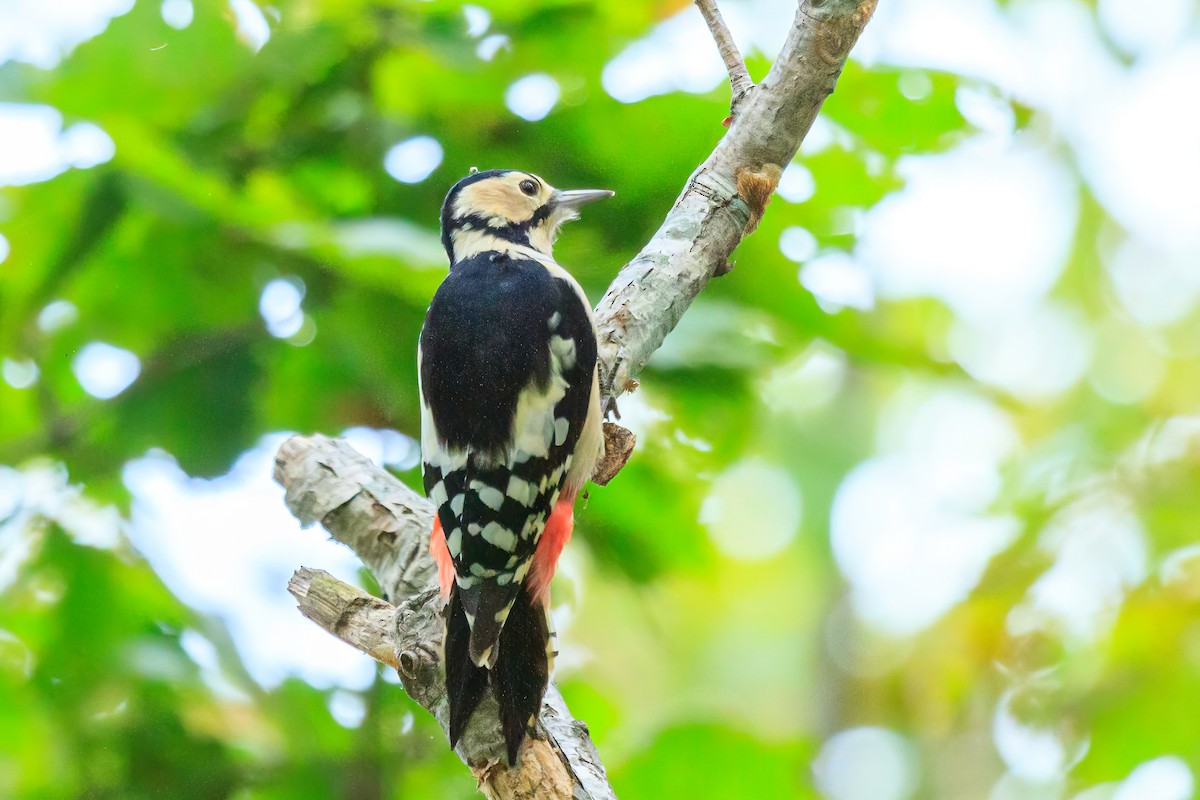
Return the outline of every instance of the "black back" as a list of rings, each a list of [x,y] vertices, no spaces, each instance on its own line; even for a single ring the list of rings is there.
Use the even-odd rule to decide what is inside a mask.
[[[421,380],[426,403],[430,407],[439,436],[453,449],[497,454],[509,441],[518,395],[531,381],[544,388],[549,380],[549,331],[547,321],[559,306],[560,290],[551,274],[537,262],[512,258],[504,253],[481,253],[458,264],[439,288],[430,305],[420,339],[422,355]]]

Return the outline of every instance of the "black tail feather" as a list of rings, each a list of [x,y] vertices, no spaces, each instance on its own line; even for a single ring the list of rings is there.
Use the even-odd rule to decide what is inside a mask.
[[[515,764],[519,748],[525,737],[527,726],[538,714],[548,682],[549,665],[548,658],[549,631],[545,608],[533,602],[527,588],[523,586],[517,596],[502,629],[499,641],[499,653],[493,670],[492,683],[498,704],[510,767]]]
[[[452,590],[447,614],[445,644],[446,687],[449,706],[449,734],[451,747],[456,746],[463,733],[470,718],[481,699],[488,682],[488,671],[472,662],[469,654],[471,631],[456,587]]]
[[[510,766],[514,766],[529,723],[537,716],[548,683],[549,667],[548,647],[550,634],[545,609],[535,604],[526,588],[520,589],[500,633],[497,644],[498,654],[492,670],[477,666],[470,657],[471,633],[457,587],[453,587],[448,609],[445,642],[446,686],[450,712],[449,731],[451,748],[456,746],[490,681],[499,709],[499,715]]]

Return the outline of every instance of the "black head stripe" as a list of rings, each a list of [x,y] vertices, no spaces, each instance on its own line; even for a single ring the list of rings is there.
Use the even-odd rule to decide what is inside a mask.
[[[457,230],[476,230],[491,234],[497,238],[517,244],[529,244],[528,233],[530,226],[528,221],[521,223],[511,222],[501,225],[496,225],[494,220],[479,214],[469,214],[456,220],[454,224]]]
[[[530,231],[547,219],[551,211],[549,206],[541,206],[530,219],[519,222],[510,221],[500,225],[496,225],[496,219],[473,213],[455,219],[451,230],[464,231],[480,231],[490,234],[499,239],[518,245],[530,245]],[[443,228],[443,242],[449,254],[452,246],[452,233],[448,234]]]
[[[530,220],[527,221],[526,226],[527,229],[538,226],[549,218],[552,210],[551,205],[547,203],[538,208],[534,213]]]
[[[454,226],[453,213],[454,204],[460,192],[466,187],[479,181],[501,176],[513,171],[506,169],[492,169],[478,172],[467,176],[458,181],[449,191],[443,203],[440,216],[441,234],[442,243],[447,253],[449,259],[453,262],[453,252],[450,232]]]

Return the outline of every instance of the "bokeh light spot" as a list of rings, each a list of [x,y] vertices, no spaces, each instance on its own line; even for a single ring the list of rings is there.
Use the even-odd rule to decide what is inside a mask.
[[[796,204],[806,202],[814,196],[816,189],[815,179],[810,170],[798,163],[792,162],[783,171],[776,191],[778,195],[788,202]]]
[[[491,22],[491,15],[489,11],[482,7],[468,4],[463,6],[462,9],[466,23],[466,34],[472,38],[478,38],[484,35],[487,31]]]
[[[898,88],[902,96],[913,102],[921,102],[928,99],[933,89],[932,82],[927,72],[920,70],[906,70],[899,75]]]
[[[799,277],[801,284],[811,292],[823,310],[829,313],[835,313],[846,307],[870,311],[874,306],[874,292],[870,276],[863,266],[847,254],[840,252],[831,252],[812,259],[800,270]]]
[[[271,33],[269,24],[261,9],[251,0],[229,0],[229,6],[234,14],[238,36],[252,51],[257,52],[269,41]]]
[[[161,7],[161,14],[164,21],[167,25],[175,29],[180,30],[187,28],[193,20],[194,14],[194,8],[191,0],[163,0]]]
[[[24,389],[33,386],[37,381],[39,374],[39,367],[31,360],[23,359],[17,360],[5,358],[0,366],[0,374],[8,385],[15,389]]]
[[[134,353],[103,342],[92,342],[84,346],[72,361],[72,370],[76,378],[87,393],[100,399],[110,399],[118,395],[134,382],[140,373],[140,361]]]
[[[818,244],[814,235],[805,228],[797,226],[790,226],[782,231],[779,242],[780,250],[788,259],[799,263],[811,259],[816,253]]]
[[[259,299],[259,310],[269,332],[277,338],[288,338],[294,336],[301,330],[305,318],[301,305],[305,290],[303,282],[297,278],[279,278],[271,280],[264,288]]]
[[[707,527],[712,541],[723,554],[740,560],[758,560],[777,554],[794,539],[801,522],[802,503],[800,491],[788,472],[780,467],[755,460],[745,460],[734,465],[717,477],[708,496],[703,500],[698,520]]]
[[[906,739],[891,731],[876,727],[860,727],[839,732],[825,742],[813,764],[814,779],[823,796],[829,800],[903,800],[911,796],[917,787],[918,773],[913,749]]]
[[[548,75],[541,73],[537,73],[523,77],[512,84],[505,93],[505,103],[511,112],[524,119],[530,121],[537,121],[545,118],[559,101],[561,92],[558,82]]]
[[[1188,800],[1193,797],[1194,785],[1194,777],[1186,762],[1176,756],[1165,756],[1140,764],[1121,784],[1111,800]]]
[[[56,109],[46,105],[0,103],[0,129],[3,133],[4,147],[0,148],[0,185],[23,185],[48,180],[72,167],[86,169],[108,161],[115,155],[115,146],[108,134],[92,123],[80,122],[63,131],[63,115]]]
[[[836,561],[852,586],[851,599],[860,617],[886,633],[908,636],[926,627],[965,597],[980,579],[989,560],[1010,543],[1020,528],[1016,518],[984,513],[1000,491],[999,467],[1015,447],[1016,435],[1008,416],[987,401],[964,392],[940,391],[928,394],[915,391],[896,396],[884,415],[879,436],[882,453],[853,468],[835,493],[830,524],[831,543]]]
[[[944,300],[958,315],[974,319],[1001,319],[1035,306],[1056,282],[1071,249],[1078,215],[1077,190],[1073,178],[1053,154],[1031,144],[1006,144],[981,136],[943,154],[902,157],[896,166],[907,185],[869,210],[854,256],[871,271],[879,294],[891,298],[930,296]]]
[[[437,140],[430,136],[422,135],[405,140],[394,145],[387,151],[384,161],[384,169],[395,179],[403,183],[415,184],[425,180],[443,161],[443,148]]]
[[[342,727],[352,729],[360,727],[366,717],[367,709],[365,701],[360,694],[343,689],[339,689],[331,693],[328,703],[330,713],[334,720]]]
[[[37,317],[37,326],[42,333],[52,333],[73,324],[78,318],[78,308],[68,300],[55,300],[43,307]]]
[[[476,54],[482,61],[491,61],[502,50],[511,48],[511,38],[504,34],[495,33],[482,38],[476,48]]]

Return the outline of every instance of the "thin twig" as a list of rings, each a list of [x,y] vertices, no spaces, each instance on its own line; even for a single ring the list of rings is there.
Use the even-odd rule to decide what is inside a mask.
[[[750,76],[744,60],[729,29],[720,13],[715,0],[695,0],[696,5],[705,19],[729,74],[731,86],[731,111],[735,109],[744,96],[754,88],[754,84]]]

